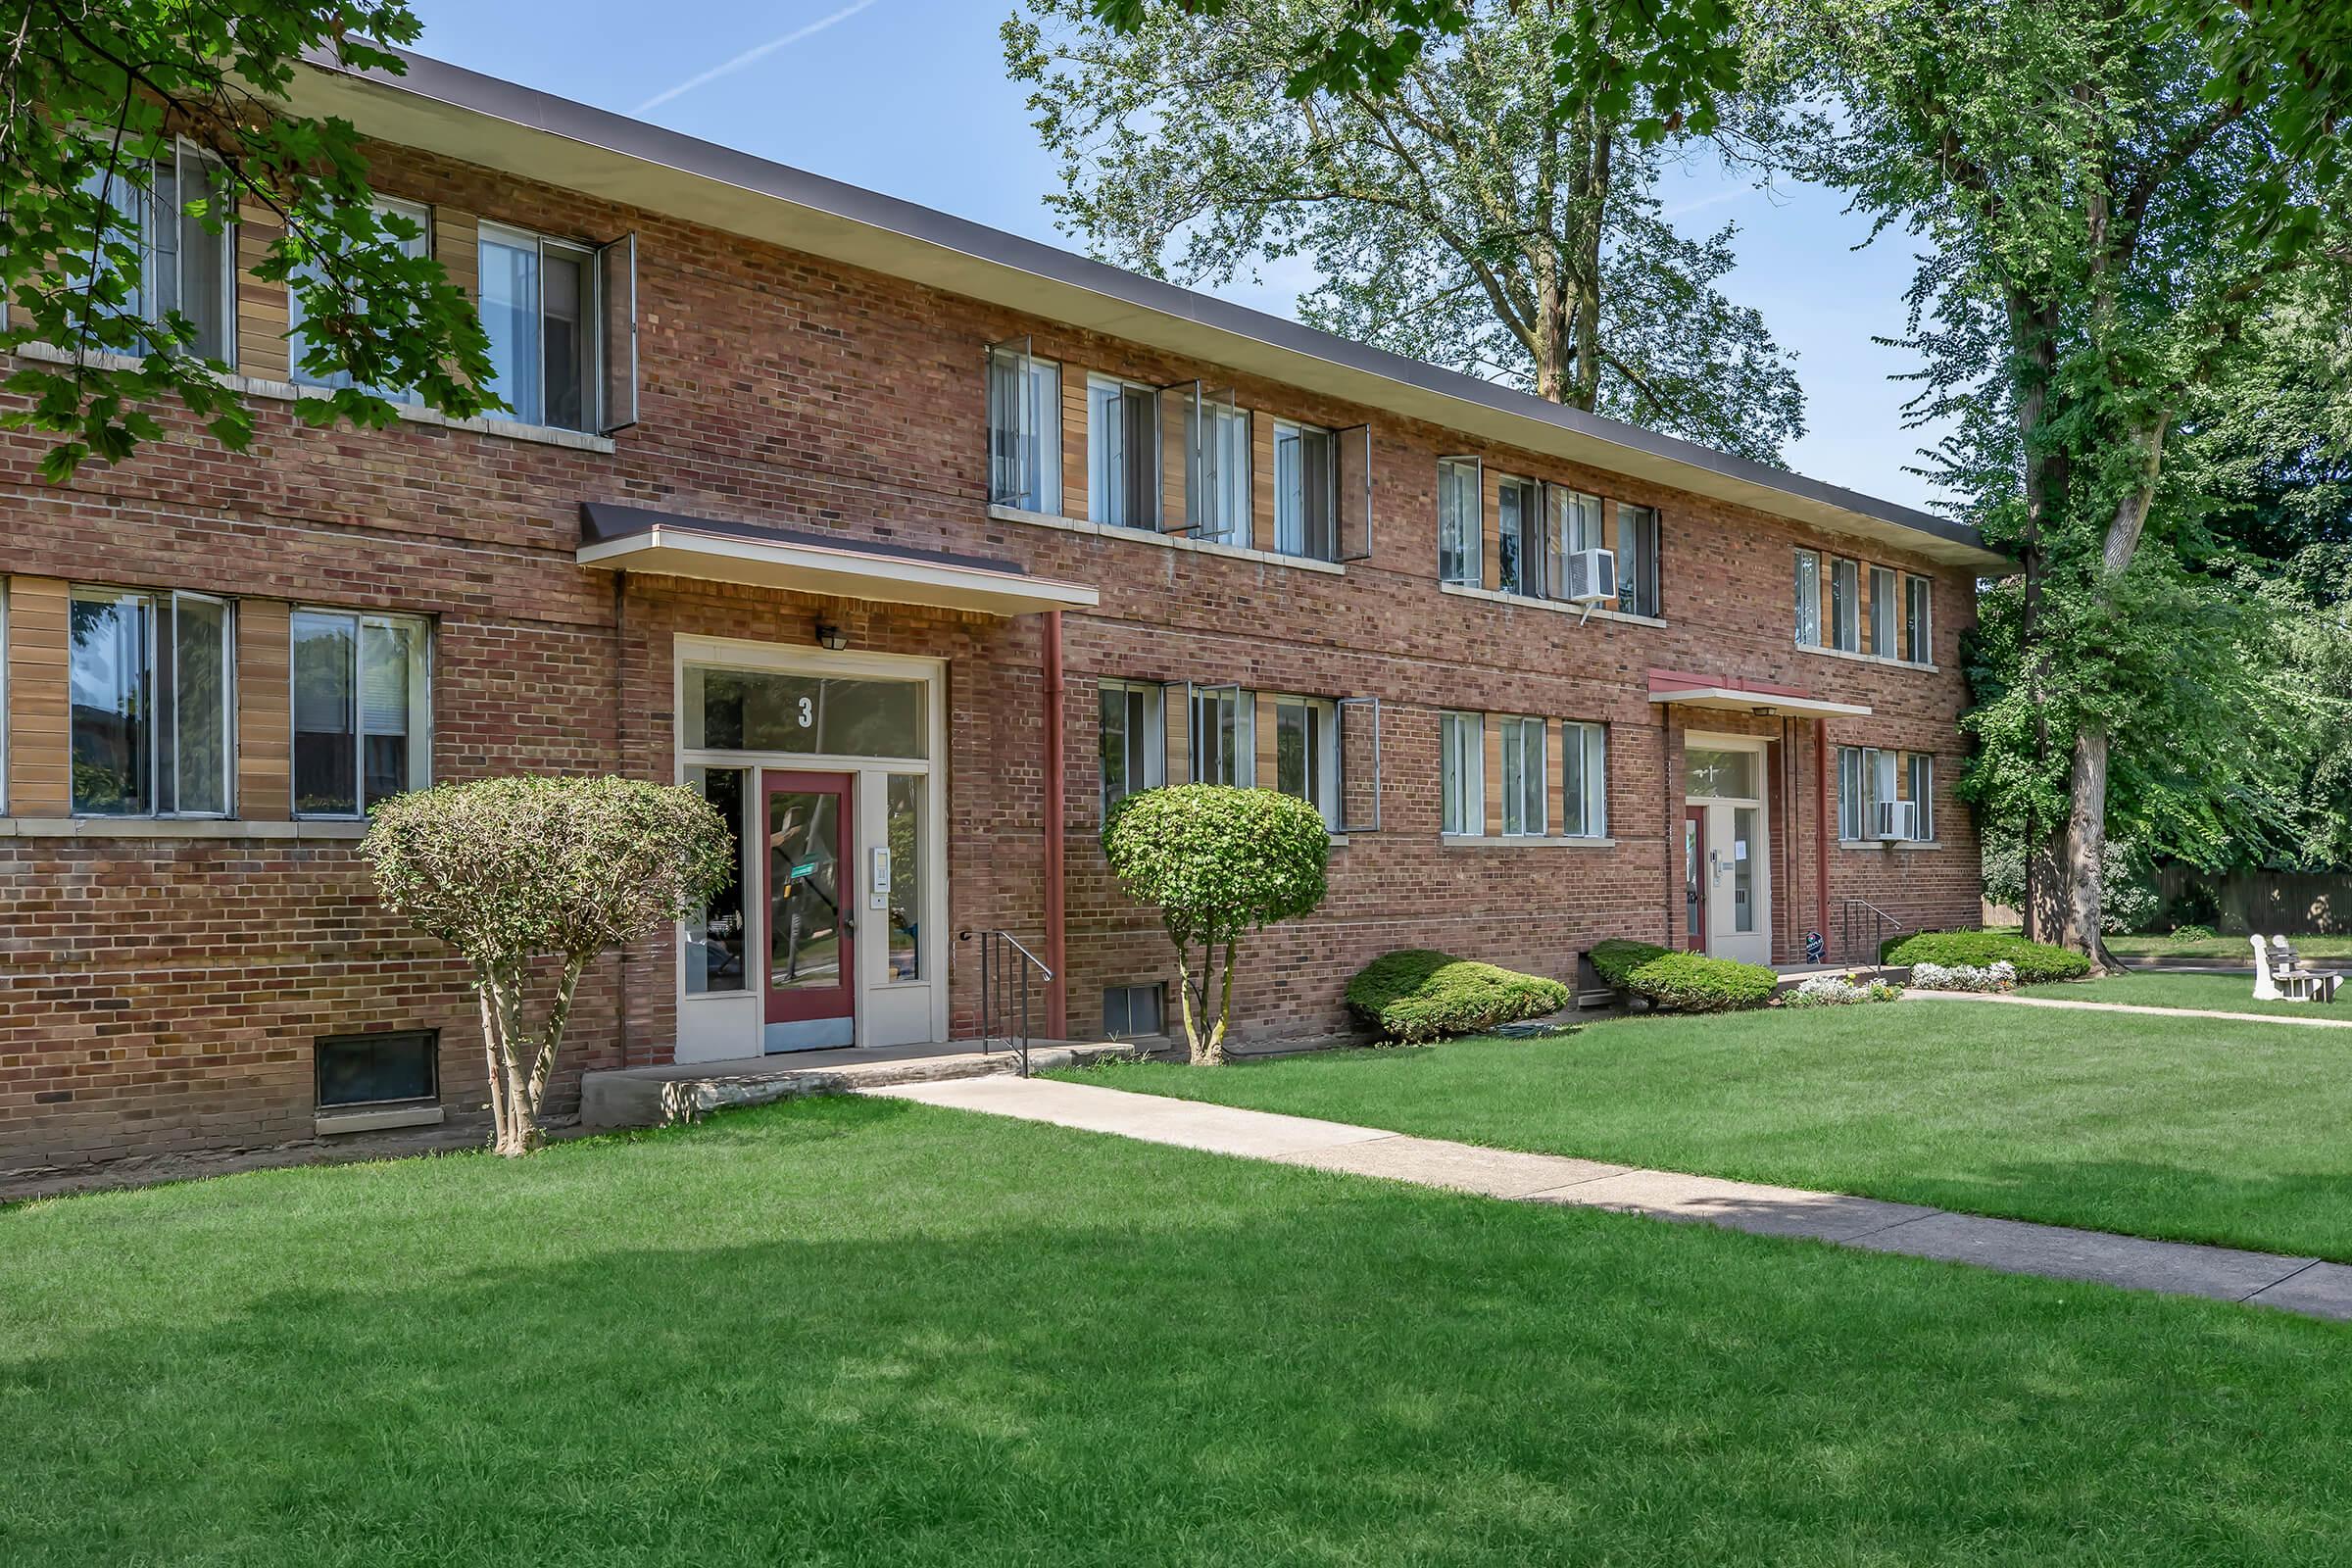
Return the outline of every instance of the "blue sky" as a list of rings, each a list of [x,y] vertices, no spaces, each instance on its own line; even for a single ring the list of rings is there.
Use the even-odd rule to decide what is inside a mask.
[[[567,5],[412,0],[425,25],[422,52],[1036,238],[1081,248],[1055,231],[1042,197],[1058,186],[1054,168],[1038,143],[1019,86],[1004,79],[997,32],[1010,0],[573,0]],[[1912,253],[1899,234],[1855,252],[1867,226],[1832,193],[1799,187],[1770,196],[1722,175],[1709,159],[1670,178],[1660,194],[1687,233],[1737,221],[1740,267],[1723,284],[1733,300],[1757,308],[1782,345],[1796,352],[1811,432],[1787,455],[1798,471],[1891,500],[1924,506],[1932,487],[1906,470],[1921,438],[1900,425],[1910,356],[1872,341],[1901,331]],[[1287,315],[1300,278],[1295,271],[1218,290],[1240,301]]]

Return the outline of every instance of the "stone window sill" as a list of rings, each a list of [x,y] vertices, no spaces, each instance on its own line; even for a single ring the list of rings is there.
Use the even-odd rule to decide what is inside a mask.
[[[1345,575],[1344,564],[1200,539],[1149,529],[1127,527],[994,505],[988,510],[991,519],[1019,522],[1096,537],[1334,575]]]
[[[1920,662],[1887,656],[1870,654],[1797,642],[1791,645],[1800,653],[1838,660],[1929,673],[1938,673],[1938,666],[1931,662]]]
[[[1569,849],[1609,849],[1617,846],[1614,837],[1460,834],[1441,834],[1442,846],[1448,849],[1509,849],[1532,848]]]
[[[1583,606],[1462,583],[1440,582],[1441,591],[1446,594],[1508,606],[1537,610],[1583,617],[1586,612]],[[1661,617],[1640,615],[1595,606],[1591,611],[1591,618],[1650,627],[1666,627],[1670,623]]]
[[[1839,839],[1838,846],[1841,850],[1856,851],[1936,851],[1943,847],[1938,840],[1851,840]]]
[[[288,840],[311,841],[355,841],[365,837],[369,824],[362,820],[308,819],[276,821],[205,818],[86,816],[62,818],[0,816],[0,837],[46,838],[220,840],[224,841]]]
[[[456,418],[418,404],[394,404],[399,418],[411,422],[475,432],[524,442],[609,455],[617,450],[612,438],[593,433],[494,417]],[[219,377],[227,388],[247,396],[285,402],[328,395],[328,390],[232,372]],[[15,351],[23,358],[60,365],[75,364],[75,356],[42,343],[28,343]],[[86,363],[108,368],[136,368],[140,360],[112,352],[94,352],[86,356]]]
[[[320,1136],[441,1125],[445,1118],[443,1107],[437,1104],[423,1105],[412,1104],[369,1109],[320,1110],[315,1115],[315,1133]]]

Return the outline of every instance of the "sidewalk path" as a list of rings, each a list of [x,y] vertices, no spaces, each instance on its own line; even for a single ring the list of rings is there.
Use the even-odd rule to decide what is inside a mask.
[[[1777,1236],[1809,1238],[1866,1250],[1967,1263],[2011,1272],[2264,1304],[2318,1317],[2352,1320],[2352,1265],[1955,1213],[1915,1205],[1418,1138],[1363,1127],[1052,1080],[993,1077],[874,1087],[862,1093],[1187,1148],[1514,1200],[1604,1208]]]
[[[2021,1006],[2130,1013],[2176,1018],[2187,1017],[2318,1028],[2352,1028],[2352,1017],[2327,1018],[2197,1008],[2167,1007],[2057,998],[2027,997],[2010,994],[1930,991],[1911,987],[1903,992],[1903,1001],[1963,1001]]]

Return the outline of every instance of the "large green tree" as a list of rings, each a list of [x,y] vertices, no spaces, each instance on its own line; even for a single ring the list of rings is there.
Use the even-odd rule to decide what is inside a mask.
[[[1460,30],[1425,39],[1381,82],[1300,76],[1354,13],[1343,0],[1237,0],[1213,8],[1146,10],[1117,27],[1098,19],[1094,0],[1031,0],[1004,28],[1008,69],[1027,83],[1044,143],[1061,159],[1064,190],[1051,201],[1101,255],[1159,275],[1221,280],[1263,262],[1302,257],[1316,275],[1299,304],[1308,322],[1426,360],[1522,385],[1547,398],[1768,460],[1802,429],[1802,392],[1757,313],[1731,302],[1717,285],[1733,264],[1729,227],[1698,239],[1675,231],[1654,192],[1674,128],[1694,118],[1639,81],[1600,92],[1584,86],[1604,61],[1621,63],[1634,45],[1592,23],[1598,12],[1570,0],[1537,0],[1466,14]]]
[[[230,450],[247,445],[252,416],[226,371],[222,323],[206,332],[173,296],[177,254],[257,208],[277,231],[251,270],[260,280],[292,286],[305,323],[302,368],[333,389],[294,404],[307,422],[380,425],[397,416],[393,403],[372,388],[408,388],[426,405],[462,416],[490,407],[488,346],[470,305],[431,259],[406,254],[415,225],[373,208],[359,137],[348,122],[290,114],[283,97],[306,54],[350,69],[398,74],[405,68],[391,46],[415,41],[421,27],[404,0],[251,0],[231,6],[184,0],[0,0],[0,292],[8,303],[0,349],[17,356],[0,425],[51,436],[43,471],[60,482],[86,461],[118,462],[164,430],[157,414],[175,401]]]
[[[2244,799],[2237,783],[2263,760],[2243,733],[2262,691],[2246,611],[2193,558],[2195,499],[2169,462],[2188,432],[2224,414],[2261,374],[2263,323],[2308,300],[2339,298],[2347,247],[2334,161],[2299,130],[2311,101],[2285,67],[2262,63],[2231,75],[2217,67],[2223,43],[2129,0],[1759,0],[1750,31],[1766,61],[1835,105],[1779,149],[1788,169],[1846,190],[1862,210],[1926,241],[1912,299],[1924,386],[1913,410],[1956,425],[1940,456],[1945,478],[2024,570],[1988,603],[1972,793],[1995,819],[2016,822],[2030,841],[2028,918],[2035,934],[2095,953],[2110,775],[2117,758],[2187,777],[2211,803]]]

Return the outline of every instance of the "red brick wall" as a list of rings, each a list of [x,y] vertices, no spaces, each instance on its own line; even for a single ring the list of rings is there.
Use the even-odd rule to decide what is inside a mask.
[[[1436,458],[1480,444],[1273,384],[1238,378],[1242,406],[1336,427],[1373,422],[1377,554],[1338,575],[989,517],[985,510],[983,346],[1024,332],[1078,385],[1089,368],[1161,383],[1223,371],[649,215],[385,147],[374,154],[383,190],[434,204],[453,238],[483,218],[575,235],[640,232],[640,421],[604,454],[405,420],[382,432],[311,431],[262,398],[251,452],[226,454],[175,419],[173,438],[54,489],[37,479],[37,440],[0,436],[0,561],[8,573],[427,614],[435,619],[435,777],[594,769],[673,778],[672,639],[693,632],[807,645],[820,612],[862,650],[922,654],[949,662],[950,924],[1039,930],[1043,727],[1038,623],[901,610],[663,579],[614,577],[573,564],[579,502],[600,499],[997,556],[1102,590],[1101,612],[1067,617],[1068,998],[1073,1029],[1095,1026],[1102,986],[1165,978],[1173,964],[1155,921],[1110,886],[1098,843],[1097,678],[1189,679],[1384,703],[1383,830],[1336,848],[1327,908],[1252,942],[1236,996],[1244,1034],[1323,1032],[1340,1024],[1339,988],[1357,963],[1396,945],[1434,945],[1562,976],[1594,939],[1666,935],[1681,735],[1646,699],[1646,672],[1664,666],[1799,686],[1878,712],[1830,724],[1830,738],[1937,753],[1939,851],[1831,850],[1830,898],[1871,897],[1923,925],[1974,922],[1977,850],[1966,813],[1947,795],[1959,772],[1957,638],[1973,616],[1969,576],[1706,500],[1508,449],[1486,448],[1490,468],[1556,479],[1660,510],[1665,538],[1664,628],[1442,594],[1436,579]],[[351,843],[251,839],[0,837],[0,1168],[308,1135],[314,1037],[375,1028],[439,1027],[452,1113],[478,1102],[481,1070],[470,997],[458,966],[377,913]],[[1438,839],[1437,710],[1478,709],[1610,724],[1610,848],[1446,848]],[[1790,552],[1801,541],[1936,576],[1936,670],[1834,660],[1790,645]],[[674,952],[663,936],[603,964],[578,1002],[559,1101],[569,1102],[580,1067],[665,1057],[673,1027]],[[1776,900],[1784,955],[1815,920],[1818,790],[1810,726],[1795,726],[1797,865]],[[281,765],[283,736],[249,736],[242,785],[267,813],[266,771]],[[974,976],[950,945],[954,1029],[975,1027]],[[1076,438],[1067,511],[1082,512],[1083,438]]]

